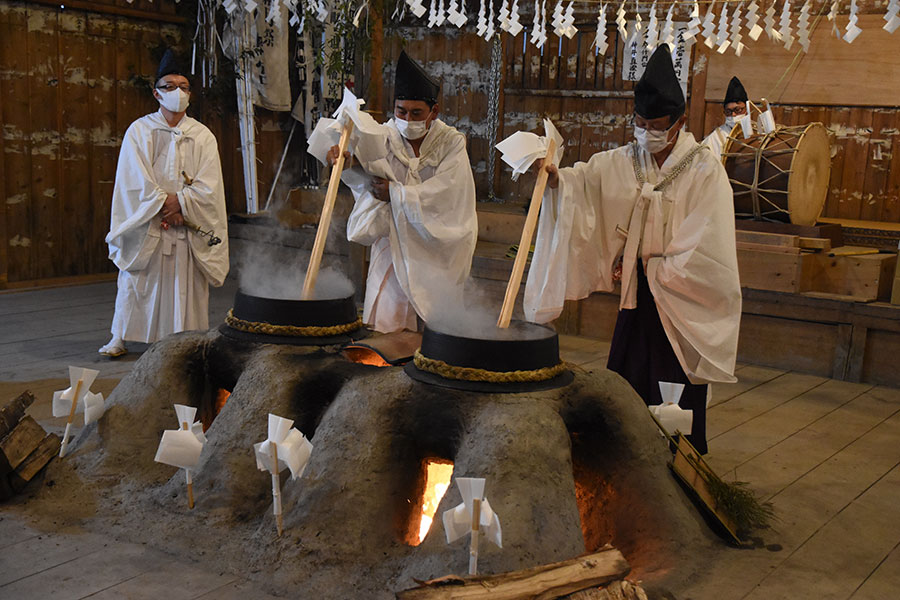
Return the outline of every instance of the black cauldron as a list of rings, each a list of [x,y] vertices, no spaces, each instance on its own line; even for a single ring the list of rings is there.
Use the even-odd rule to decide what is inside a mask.
[[[292,300],[261,297],[238,290],[234,299],[234,305],[220,331],[227,336],[246,341],[280,344],[309,345],[327,345],[344,343],[364,337],[367,333],[362,326],[355,303],[352,296],[334,299],[304,300]]]
[[[410,377],[418,381],[450,388],[493,393],[518,392],[552,389],[568,385],[573,379],[572,373],[564,367],[559,357],[558,334],[549,327],[515,320],[508,329],[492,331],[491,336],[469,337],[438,331],[425,326],[418,359],[407,363],[405,370]],[[450,367],[437,373],[419,359],[432,362],[437,361]],[[491,380],[476,380],[466,379],[471,368],[480,372],[473,377],[485,377]],[[523,375],[523,380],[516,380],[512,373]],[[508,374],[512,380],[506,380]]]

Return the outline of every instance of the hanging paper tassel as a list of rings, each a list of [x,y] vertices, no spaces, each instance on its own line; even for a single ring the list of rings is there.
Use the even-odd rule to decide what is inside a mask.
[[[690,19],[688,23],[688,27],[683,35],[683,39],[687,42],[693,40],[700,31],[701,27],[700,13],[698,0],[694,0],[690,15]]]
[[[484,39],[489,42],[493,37],[496,31],[495,27],[494,6],[494,0],[487,0],[488,6],[489,8],[487,20],[487,26]]]
[[[658,44],[659,37],[658,20],[656,14],[656,1],[654,0],[653,4],[651,5],[645,41],[646,46],[649,53],[653,52]]]
[[[619,35],[621,39],[625,39],[627,35],[626,20],[626,12],[624,6],[624,0],[623,0],[619,7],[617,11],[615,22],[616,22]]]
[[[577,32],[577,28],[575,26],[575,22],[573,2],[570,1],[565,10],[563,17],[563,34],[568,39],[572,39]]]
[[[718,54],[722,54],[727,50],[730,45],[730,41],[728,38],[728,19],[727,4],[724,4],[720,16],[718,32],[716,40],[717,50]]]
[[[593,44],[598,55],[605,55],[606,50],[608,49],[607,30],[606,6],[602,4],[600,6],[597,22],[597,33]]]
[[[520,22],[519,4],[519,0],[514,0],[511,10],[508,33],[514,37],[516,36],[522,31],[523,27]]]
[[[499,25],[501,30],[508,32],[510,28],[509,0],[503,0],[500,8],[498,14],[498,19]]]
[[[460,28],[468,21],[467,16],[464,12],[460,11],[460,0],[450,0],[447,12],[447,18],[450,23]],[[465,8],[463,5],[463,11]]]
[[[483,37],[487,29],[487,25],[485,0],[481,0],[479,10],[476,29],[476,33],[479,37]]]
[[[428,28],[432,28],[436,25],[437,17],[437,4],[438,0],[432,0],[428,11],[429,13],[427,24]]]
[[[281,21],[280,16],[282,4],[281,0],[271,0],[268,11],[265,18],[266,22],[270,24],[275,24],[276,27],[281,28]]]
[[[790,0],[784,0],[782,12],[780,19],[780,29],[779,29],[785,49],[788,50],[792,47],[794,39],[792,34],[791,23]]]
[[[832,35],[838,38],[841,38],[841,34],[837,26],[837,15],[839,0],[835,0],[832,4],[829,12],[827,16],[827,19],[832,22]]]
[[[852,0],[850,8],[849,19],[846,30],[846,32],[842,39],[848,43],[852,43],[861,32],[862,30],[857,26],[858,16],[858,8],[856,0]]]
[[[673,17],[674,3],[669,6],[664,24],[659,37],[661,42],[669,45],[671,50],[674,46],[675,37],[674,34]]]
[[[772,41],[779,42],[782,40],[782,36],[775,28],[775,12],[774,1],[767,7],[764,21],[766,34]]]
[[[900,27],[900,0],[890,0],[884,19],[887,23],[882,28],[892,34]]]
[[[541,9],[540,38],[538,46],[541,49],[547,40],[546,29],[546,0],[542,0],[541,5]]]
[[[554,32],[558,37],[562,37],[563,33],[563,17],[562,0],[558,0],[551,16],[551,26]]]
[[[806,0],[801,9],[797,25],[797,37],[799,45],[800,45],[805,53],[809,53],[809,44],[810,46],[809,33],[810,0]]]
[[[532,44],[541,49],[547,40],[546,29],[546,0],[535,0],[535,9],[533,23],[533,29],[530,40]]]
[[[741,6],[736,6],[732,17],[731,38],[731,47],[735,52],[736,56],[740,57],[745,47],[742,42],[741,25]]]
[[[747,9],[746,20],[746,25],[749,31],[749,36],[753,41],[757,41],[764,29],[758,24],[759,17],[758,14],[758,5],[756,0],[753,0],[749,5]]]
[[[704,18],[702,35],[704,36],[704,44],[711,49],[715,47],[716,42],[715,27],[714,23],[715,15],[713,9],[715,0],[712,1]]]
[[[427,11],[421,0],[406,0],[406,3],[416,18],[421,18]],[[320,21],[324,22],[321,16],[321,10],[320,13],[317,17]],[[324,7],[324,0],[322,0],[320,7]],[[326,14],[327,17],[327,11]]]

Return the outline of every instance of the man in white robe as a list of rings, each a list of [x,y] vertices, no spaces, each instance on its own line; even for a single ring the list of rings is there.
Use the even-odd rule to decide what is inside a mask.
[[[125,133],[119,157],[113,194],[110,231],[106,238],[112,260],[119,269],[117,298],[111,330],[112,339],[98,351],[110,357],[126,353],[125,341],[153,342],[175,332],[209,328],[208,303],[208,285],[221,286],[229,269],[227,223],[221,168],[216,139],[206,127],[185,114],[189,101],[190,85],[185,73],[169,49],[160,64],[153,95],[160,101],[160,110],[134,121]],[[210,238],[189,230],[184,223],[198,226],[205,231],[213,231],[222,241],[214,246],[209,244]]]
[[[620,308],[608,366],[626,378],[649,406],[662,403],[658,382],[686,383],[679,405],[694,412],[690,440],[702,452],[706,452],[705,412],[709,382],[733,382],[741,308],[741,294],[736,257],[732,192],[722,165],[713,154],[682,129],[684,121],[684,100],[665,44],[655,52],[635,90],[635,143],[594,155],[589,161],[564,169],[549,166],[548,190],[540,217],[536,246],[526,285],[524,310],[529,321],[548,322],[560,315],[565,300],[580,300],[595,291],[612,291],[621,268]]]
[[[439,84],[402,51],[398,61],[395,82],[394,118],[386,123],[385,153],[379,160],[378,177],[369,171],[365,162],[344,171],[341,179],[354,192],[355,204],[348,220],[348,240],[371,247],[363,319],[368,326],[380,332],[418,329],[417,316],[427,322],[442,310],[461,305],[463,288],[469,273],[478,233],[475,205],[475,187],[463,133],[437,119]],[[329,162],[335,162],[338,149],[336,145],[329,153]]]
[[[748,114],[747,110],[748,96],[738,77],[732,77],[727,88],[723,104],[724,123],[715,129],[704,139],[703,144],[709,147],[715,157],[719,157],[724,149],[725,144],[735,125],[738,117]]]

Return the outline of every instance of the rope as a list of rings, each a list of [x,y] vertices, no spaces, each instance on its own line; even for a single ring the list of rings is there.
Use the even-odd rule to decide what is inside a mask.
[[[225,320],[226,324],[236,330],[257,334],[297,337],[326,337],[344,334],[359,329],[362,325],[362,321],[359,317],[355,322],[331,326],[305,326],[275,325],[265,322],[257,322],[247,321],[233,316],[233,309],[230,309]]]
[[[695,156],[706,146],[699,144],[690,151],[662,180],[653,187],[654,191],[662,191],[683,172],[692,161]],[[646,179],[641,169],[638,154],[640,148],[636,141],[632,143],[632,162],[635,176],[638,182],[641,186],[646,183]]]
[[[414,355],[414,364],[419,369],[449,379],[495,383],[511,383],[538,382],[551,379],[566,370],[566,364],[561,362],[554,366],[533,370],[501,371],[493,371],[477,368],[455,366],[439,360],[426,357],[417,350]]]

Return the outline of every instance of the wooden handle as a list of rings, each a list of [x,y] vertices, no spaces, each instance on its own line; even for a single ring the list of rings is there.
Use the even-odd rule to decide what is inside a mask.
[[[336,161],[332,169],[324,203],[317,230],[314,244],[306,273],[302,295],[302,300],[311,300],[314,292],[336,198],[340,184],[340,180],[344,164],[344,155],[349,143],[349,138],[353,129],[353,122],[349,120],[342,131],[339,143],[339,153]]]
[[[468,574],[473,575],[477,574],[477,567],[479,547],[480,511],[481,500],[477,498],[473,499],[472,514],[471,537],[470,546],[469,569]]]
[[[273,492],[278,492],[274,495],[278,498],[273,498],[275,506],[275,515],[276,519],[277,535],[281,537],[283,530],[283,519],[280,501],[280,481],[278,471],[278,461],[277,444],[273,443],[272,444],[273,479],[274,487]]]
[[[80,390],[83,383],[83,379],[79,379],[76,383],[75,389],[70,410],[67,420],[67,424],[71,424],[73,422],[77,407],[77,401]]]
[[[550,139],[548,145],[548,151],[542,162],[541,168],[536,181],[527,216],[520,240],[497,325],[500,328],[508,328],[523,275],[525,266],[539,215],[543,196],[549,176],[546,167],[552,163],[556,148],[556,140]]]

